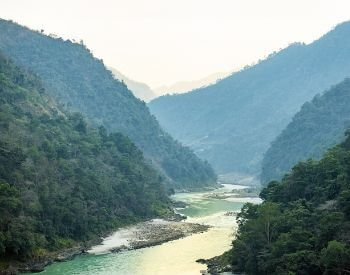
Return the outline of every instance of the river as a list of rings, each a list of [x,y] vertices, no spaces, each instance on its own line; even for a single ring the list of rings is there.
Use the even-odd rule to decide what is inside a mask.
[[[177,212],[188,217],[186,221],[205,224],[213,226],[208,231],[165,243],[161,245],[135,250],[124,251],[119,253],[110,253],[99,255],[91,253],[75,257],[73,260],[59,263],[55,263],[47,267],[45,271],[39,274],[52,275],[68,275],[72,274],[77,275],[128,275],[185,274],[200,274],[200,270],[205,270],[207,266],[195,262],[201,258],[210,258],[221,254],[229,249],[236,226],[235,220],[235,216],[227,215],[228,212],[235,212],[239,211],[245,202],[259,203],[259,198],[241,198],[233,196],[228,198],[220,196],[233,190],[242,189],[242,186],[226,184],[223,187],[212,191],[192,193],[176,193],[172,199],[187,202],[189,206],[183,209],[177,209]]]

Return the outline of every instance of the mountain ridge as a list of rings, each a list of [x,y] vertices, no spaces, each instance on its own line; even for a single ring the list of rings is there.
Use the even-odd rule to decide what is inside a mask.
[[[0,53],[0,211],[0,274],[15,274],[14,268],[21,266],[25,267],[48,263],[53,258],[53,253],[74,247],[97,238],[117,228],[137,221],[161,216],[172,211],[163,184],[164,179],[156,170],[146,163],[142,153],[128,138],[119,133],[108,134],[103,126],[96,128],[89,126],[81,114],[67,112],[49,96],[47,91],[42,85],[40,78],[15,64]]]
[[[272,180],[280,180],[283,174],[287,173],[298,161],[305,161],[310,158],[314,159],[318,159],[331,147],[343,141],[344,137],[344,133],[350,126],[350,109],[347,107],[350,106],[350,79],[348,78],[321,94],[316,95],[311,101],[304,103],[299,112],[295,114],[292,120],[280,134],[275,139],[265,154],[262,163],[261,183],[266,184]]]
[[[159,126],[158,121],[150,113],[144,102],[135,98],[125,84],[115,79],[111,72],[105,68],[103,61],[93,57],[90,51],[85,45],[76,43],[60,38],[53,38],[6,20],[0,20],[0,50],[12,59],[19,65],[36,73],[42,80],[43,84],[53,98],[61,104],[65,105],[69,110],[82,112],[94,125],[102,125],[109,131],[117,131],[126,135],[143,151],[145,156],[169,179],[169,184],[177,188],[189,187],[198,187],[216,184],[216,176],[209,164],[201,160],[189,149],[183,146],[175,140]]]
[[[293,115],[299,110],[303,103],[311,99],[318,93],[341,81],[350,75],[350,22],[345,22],[312,43],[307,45],[300,43],[295,43],[280,51],[272,54],[257,64],[246,68],[210,86],[198,89],[185,94],[162,96],[151,101],[148,105],[163,127],[176,138],[191,148],[202,158],[208,160],[218,172],[237,172],[259,174],[263,155],[273,140],[290,121]]]

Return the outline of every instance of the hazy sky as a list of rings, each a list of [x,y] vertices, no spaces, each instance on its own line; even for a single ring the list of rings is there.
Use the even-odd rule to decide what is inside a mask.
[[[132,79],[142,81],[153,87],[182,80],[195,80],[215,72],[227,72],[253,62],[273,51],[282,48],[295,41],[311,42],[342,21],[350,20],[350,0],[123,0],[0,0],[0,18],[10,19],[35,29],[44,29],[46,33],[54,33],[65,38],[83,39],[86,45],[93,51],[94,55],[104,60],[106,64],[114,67]]]

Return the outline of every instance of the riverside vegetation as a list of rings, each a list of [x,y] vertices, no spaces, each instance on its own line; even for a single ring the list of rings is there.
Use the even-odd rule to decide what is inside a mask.
[[[260,196],[264,201],[261,205],[245,204],[237,216],[238,230],[232,249],[220,257],[207,261],[208,265],[214,272],[218,270],[231,270],[235,272],[244,272],[248,274],[274,274],[278,275],[305,274],[349,274],[350,268],[350,134],[348,130],[346,140],[341,144],[330,149],[319,161],[311,160],[299,163],[293,167],[292,171],[284,176],[281,182],[273,181],[261,191]]]

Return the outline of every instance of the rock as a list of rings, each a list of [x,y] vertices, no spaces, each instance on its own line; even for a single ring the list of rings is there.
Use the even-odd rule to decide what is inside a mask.
[[[179,214],[173,213],[168,215],[162,218],[167,221],[174,221],[178,222],[184,220],[188,219],[186,218],[188,217]]]
[[[176,201],[172,200],[172,202],[171,202],[173,207],[176,208],[186,208],[188,205],[188,203],[181,201]]]
[[[44,269],[46,265],[41,263],[39,264],[34,265],[30,268],[30,272],[37,273],[44,271]]]
[[[206,264],[206,260],[204,259],[197,259],[196,261],[197,263]]]
[[[223,263],[221,257],[223,256],[218,256],[204,261],[208,268],[208,274],[217,275],[215,274],[220,274],[226,272],[232,272],[232,266],[228,264],[225,264]]]
[[[131,249],[124,245],[121,246],[110,250],[110,252],[115,253],[116,253],[123,251]]]
[[[227,212],[223,215],[228,216],[235,216],[237,213],[233,211],[228,211],[230,212]]]

